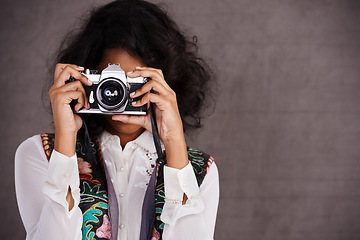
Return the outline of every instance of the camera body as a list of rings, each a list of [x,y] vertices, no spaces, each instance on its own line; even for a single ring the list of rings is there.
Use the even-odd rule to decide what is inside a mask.
[[[146,115],[147,107],[146,105],[138,107],[133,107],[131,103],[142,98],[140,97],[133,99],[129,97],[130,93],[135,91],[143,86],[148,80],[148,78],[139,77],[133,78],[126,77],[125,71],[121,69],[120,65],[110,64],[100,74],[95,70],[86,69],[82,74],[94,83],[90,86],[83,85],[90,104],[90,109],[82,108],[77,113],[110,114],[121,114],[142,115]]]

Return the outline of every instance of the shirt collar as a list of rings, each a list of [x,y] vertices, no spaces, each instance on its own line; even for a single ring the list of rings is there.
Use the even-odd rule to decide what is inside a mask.
[[[142,148],[147,152],[155,153],[156,151],[154,143],[152,134],[146,130],[144,132],[139,135],[136,139],[128,143],[129,144],[134,144]],[[113,135],[105,130],[99,135],[99,140],[102,148],[104,148],[109,147],[110,142],[115,141],[119,142],[118,143],[120,148],[121,148],[120,144],[120,140],[118,136],[117,135]],[[165,149],[164,148],[163,144],[161,144],[163,149]]]

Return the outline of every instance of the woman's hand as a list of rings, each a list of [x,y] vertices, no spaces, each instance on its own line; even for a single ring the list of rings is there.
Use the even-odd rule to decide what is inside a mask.
[[[184,167],[188,164],[186,145],[185,139],[183,131],[183,127],[177,104],[176,95],[174,91],[169,87],[165,80],[161,70],[147,67],[138,67],[133,71],[126,74],[132,78],[141,76],[142,77],[148,77],[152,79],[139,89],[129,95],[132,98],[136,98],[144,95],[139,101],[131,103],[133,106],[138,107],[147,104],[151,102],[154,103],[154,107],[159,134],[161,140],[165,146],[167,158],[167,166],[178,168],[180,169]],[[126,123],[135,124],[142,126],[150,132],[152,132],[150,117],[149,113],[145,116],[123,115],[114,115],[112,119]]]
[[[54,76],[54,83],[49,91],[55,127],[55,150],[69,157],[75,154],[76,135],[78,130],[82,127],[82,121],[80,117],[74,113],[70,105],[73,100],[77,100],[74,110],[77,111],[83,107],[89,109],[89,103],[84,88],[82,84],[92,85],[92,82],[88,80],[86,76],[82,75],[79,71],[84,69],[78,66],[69,64],[62,64],[60,63],[56,65]],[[70,76],[78,80],[76,81],[65,84],[70,78]]]

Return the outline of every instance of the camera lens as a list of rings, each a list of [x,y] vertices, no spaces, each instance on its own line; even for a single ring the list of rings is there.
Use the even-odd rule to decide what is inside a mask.
[[[114,110],[121,107],[125,102],[126,100],[126,87],[123,82],[115,78],[110,78],[106,79],[103,79],[100,83],[97,90],[97,96],[99,104],[107,110]]]

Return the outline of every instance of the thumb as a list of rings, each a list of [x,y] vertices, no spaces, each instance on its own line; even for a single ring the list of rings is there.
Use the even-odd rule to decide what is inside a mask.
[[[81,117],[75,114],[74,113],[74,118],[76,126],[77,131],[81,128],[83,123]]]
[[[146,118],[147,116],[128,115],[121,114],[117,115],[113,115],[112,117],[112,120],[117,121],[123,122],[123,123],[139,125],[147,129],[146,122]]]

